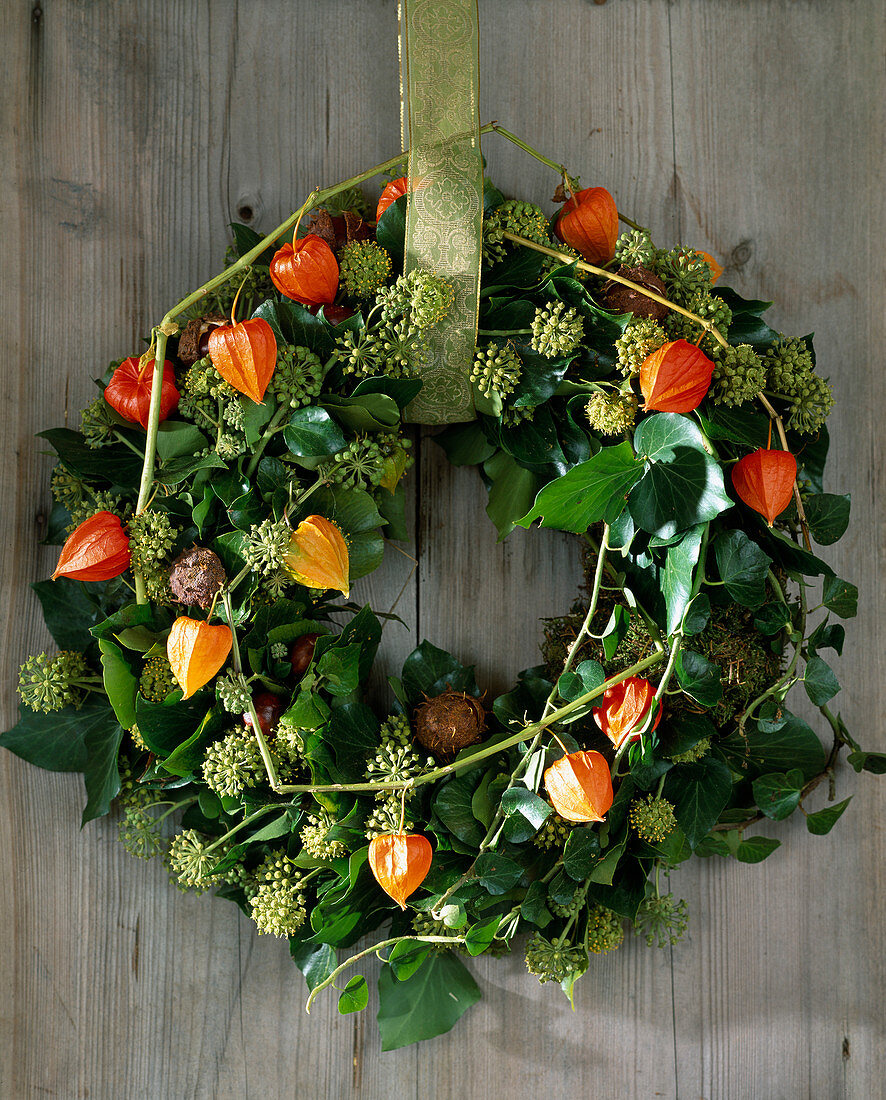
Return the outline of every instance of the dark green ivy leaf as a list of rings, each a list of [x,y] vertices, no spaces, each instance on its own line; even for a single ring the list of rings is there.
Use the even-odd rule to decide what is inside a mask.
[[[691,848],[695,848],[710,831],[728,802],[732,789],[732,777],[728,766],[716,756],[709,754],[696,763],[681,765],[668,772],[663,793],[674,805],[676,818]]]
[[[702,655],[689,649],[682,649],[678,654],[675,666],[677,677],[685,693],[705,707],[712,707],[722,698],[721,669]]]
[[[295,411],[283,431],[283,437],[287,447],[292,454],[301,457],[326,456],[336,454],[346,446],[346,440],[340,428],[325,409],[315,406],[309,406]]]
[[[743,530],[726,531],[715,540],[714,549],[715,557],[720,576],[728,592],[736,602],[751,609],[758,609],[766,599],[765,581],[772,560]]]
[[[858,591],[856,586],[835,576],[825,576],[823,584],[823,604],[841,618],[851,618],[857,614]]]
[[[842,815],[851,800],[851,795],[850,797],[832,806],[828,806],[819,811],[807,814],[806,821],[808,831],[815,835],[827,835]]]
[[[808,495],[804,499],[804,508],[811,535],[819,545],[830,545],[838,541],[846,531],[850,516],[850,494],[840,495],[821,493]]]
[[[379,1001],[378,1022],[383,1052],[392,1050],[448,1032],[469,1007],[480,999],[482,993],[473,978],[458,958],[450,952],[431,954],[425,964],[409,979],[398,983],[389,966],[382,967],[378,981]]]
[[[806,664],[803,681],[806,692],[813,704],[817,706],[823,706],[840,691],[840,683],[832,669],[823,659],[816,655],[809,657]]]
[[[762,813],[773,820],[784,820],[797,808],[805,778],[803,772],[797,768],[787,773],[769,773],[753,781],[752,787],[755,801]]]

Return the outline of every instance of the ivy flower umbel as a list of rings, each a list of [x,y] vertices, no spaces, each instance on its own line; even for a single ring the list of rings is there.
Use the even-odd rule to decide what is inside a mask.
[[[645,799],[638,799],[631,802],[629,818],[632,826],[640,838],[654,844],[660,843],[677,827],[673,804],[665,798],[650,795]]]
[[[234,714],[243,714],[248,710],[251,697],[249,690],[243,683],[239,676],[229,673],[217,678],[215,686],[217,698],[227,712]]]
[[[546,819],[542,825],[532,838],[532,844],[542,849],[563,849],[574,825],[553,811]]]
[[[202,773],[207,786],[221,797],[228,796],[236,797],[246,789],[256,786],[266,775],[260,748],[254,735],[244,727],[243,731],[235,730],[207,748],[202,766]]]
[[[630,323],[622,335],[615,342],[617,353],[617,365],[622,374],[629,375],[638,373],[644,360],[668,341],[668,336],[664,329],[655,320],[644,318]]]
[[[51,475],[51,493],[53,500],[57,502],[70,511],[83,499],[86,489],[84,482],[59,462],[54,468]]]
[[[686,306],[693,295],[700,291],[710,291],[712,284],[712,271],[706,260],[697,252],[691,249],[676,248],[669,250],[661,250],[656,254],[654,271],[665,283],[668,292],[667,297],[678,304]]]
[[[174,528],[166,512],[147,509],[129,520],[128,531],[132,570],[142,574],[151,598],[158,601],[168,598],[169,555],[179,531]]]
[[[279,404],[287,404],[294,409],[310,404],[321,392],[325,369],[319,357],[305,347],[284,344],[278,346],[276,366],[268,386],[268,391]]]
[[[648,268],[654,263],[657,253],[648,230],[629,230],[619,236],[615,246],[615,258],[621,266],[634,267],[640,266]]]
[[[590,427],[596,432],[602,435],[618,435],[628,431],[634,426],[639,402],[634,394],[600,390],[591,394],[586,406],[586,414]]]
[[[509,342],[503,345],[493,342],[487,346],[476,350],[470,377],[472,382],[482,394],[488,398],[494,391],[504,398],[515,390],[522,374],[522,362],[514,346]]]
[[[268,576],[283,568],[285,555],[289,549],[291,531],[285,520],[265,519],[259,524],[250,527],[243,553],[247,563],[255,573]]]
[[[200,833],[193,829],[187,829],[173,836],[167,851],[165,860],[171,879],[179,889],[185,891],[189,889],[200,895],[214,883],[214,877],[210,874],[219,857],[206,851],[208,845]]]
[[[656,945],[660,948],[675,944],[682,939],[688,928],[688,908],[684,899],[676,900],[672,894],[648,897],[641,903],[634,921],[634,930],[637,935],[645,935],[647,946]]]
[[[260,884],[249,902],[252,912],[252,918],[259,933],[284,938],[294,935],[305,922],[307,915],[305,905],[306,899],[301,886],[301,877],[296,877],[288,880]]]
[[[388,472],[388,460],[399,449],[404,452],[411,448],[411,440],[399,436],[394,433],[378,433],[374,438],[362,437],[353,440],[321,467],[321,476],[346,488],[364,488],[370,491],[383,483]],[[404,455],[404,472],[414,464],[412,455]]]
[[[159,703],[164,701],[171,691],[175,690],[178,686],[171,669],[168,659],[162,653],[145,660],[139,682],[139,690],[142,696],[150,702]]]
[[[483,247],[483,262],[487,267],[503,259],[506,255],[509,247],[513,247],[513,243],[504,237],[504,232],[509,232],[541,244],[549,245],[551,240],[548,219],[540,208],[533,203],[517,200],[508,200],[500,205],[483,219],[482,243]]]
[[[121,498],[110,492],[84,488],[82,499],[68,507],[71,518],[65,529],[67,533],[72,533],[81,523],[102,511],[106,511],[118,514],[125,514],[129,507],[121,508]]]
[[[726,348],[718,347],[713,350],[712,357],[715,365],[709,395],[714,403],[730,406],[740,405],[752,399],[766,388],[766,371],[762,361],[751,346],[747,345]]]
[[[320,859],[331,859],[340,858],[348,854],[348,848],[341,840],[330,839],[328,835],[332,827],[336,824],[334,816],[328,811],[322,809],[319,813],[308,815],[308,824],[301,829],[299,836],[305,852],[312,857]]]
[[[370,240],[350,241],[338,250],[338,256],[340,284],[352,297],[363,300],[375,294],[380,287],[384,285],[391,271],[391,261],[389,253],[374,241]]]
[[[398,745],[390,742],[380,745],[374,757],[369,761],[365,773],[366,778],[369,782],[384,783],[405,783],[419,776],[425,769],[435,767],[433,758],[427,757],[423,759],[412,745]],[[391,792],[387,790],[375,791],[377,799],[384,800]],[[410,798],[416,793],[415,788],[407,789],[406,798]]]
[[[378,802],[367,819],[365,825],[365,838],[372,841],[376,836],[399,832],[401,821],[401,812],[403,807],[399,793],[379,792],[386,796],[383,801]],[[407,807],[403,816],[403,827],[405,831],[409,832],[415,823]]]
[[[107,443],[112,436],[117,426],[113,418],[113,413],[103,396],[98,396],[81,411],[81,430],[87,446],[93,449],[98,449]]]
[[[584,322],[577,309],[561,301],[550,301],[545,306],[537,308],[531,324],[532,333],[531,348],[548,359],[569,354],[576,349],[582,338],[584,330]]]
[[[702,739],[689,749],[681,753],[672,755],[669,758],[674,764],[693,763],[704,757],[711,747],[711,739],[706,737]]]
[[[593,904],[588,909],[587,948],[589,952],[597,954],[607,953],[620,947],[624,939],[624,929],[621,917],[611,910],[600,904]]]
[[[547,939],[537,931],[529,941],[525,953],[525,960],[528,971],[536,976],[541,984],[551,981],[561,982],[571,974],[583,969],[586,964],[585,953],[581,948]]]
[[[31,656],[20,666],[18,692],[24,704],[34,712],[49,713],[60,710],[69,705],[80,707],[90,686],[100,686],[100,678],[92,674],[82,654],[71,651],[62,651],[52,657],[45,653]]]

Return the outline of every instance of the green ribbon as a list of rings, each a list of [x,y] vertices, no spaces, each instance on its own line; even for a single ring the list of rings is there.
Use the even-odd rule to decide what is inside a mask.
[[[483,200],[483,172],[479,136],[479,23],[477,0],[405,0],[404,17],[406,74],[409,126],[409,188],[404,265],[406,273],[418,267],[429,270],[450,282],[456,294],[453,308],[433,331],[429,355],[421,366],[422,390],[407,410],[409,421],[441,425],[475,418],[470,373],[476,342],[479,301]]]

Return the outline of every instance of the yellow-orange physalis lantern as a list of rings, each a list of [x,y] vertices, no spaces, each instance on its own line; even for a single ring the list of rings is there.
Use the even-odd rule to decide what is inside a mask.
[[[276,367],[277,349],[275,336],[269,324],[260,317],[235,324],[217,326],[211,332],[208,339],[209,356],[215,369],[235,389],[258,403],[262,402],[268,384]]]
[[[311,515],[301,522],[291,536],[288,551],[284,557],[284,566],[297,582],[307,587],[340,591],[346,598],[349,594],[349,557],[347,545],[341,532],[336,525],[320,515]]]
[[[383,190],[378,201],[376,213],[376,221],[380,220],[386,209],[399,198],[407,194],[408,190],[408,182],[407,177],[401,177],[388,183]]]
[[[119,576],[130,567],[129,540],[124,531],[119,517],[109,511],[99,511],[78,525],[65,542],[52,578],[65,577],[72,580],[91,581],[103,581]]]
[[[732,468],[732,481],[737,494],[743,502],[766,518],[767,524],[771,527],[774,521],[790,504],[797,472],[797,462],[790,452],[782,450],[760,449],[738,461]]]
[[[316,307],[333,303],[339,284],[339,266],[334,252],[327,242],[314,233],[284,245],[275,253],[270,265],[270,276],[274,285],[283,295],[310,307]]]
[[[642,727],[654,698],[656,689],[648,680],[638,677],[629,677],[604,691],[601,705],[592,711],[595,722],[618,749],[626,742],[641,735],[637,728]],[[662,705],[659,701],[657,713],[649,729],[654,730],[661,719]]]
[[[555,223],[554,230],[558,238],[578,251],[588,263],[598,265],[607,263],[614,255],[618,232],[618,214],[614,198],[604,187],[594,187],[579,191],[565,203]]]
[[[376,836],[369,845],[368,859],[372,873],[381,887],[402,909],[406,908],[405,901],[421,884],[427,875],[431,865],[433,852],[430,842],[423,835],[400,832]]]
[[[554,808],[561,817],[573,822],[598,822],[603,821],[612,804],[614,795],[609,765],[601,753],[594,751],[578,751],[564,755],[553,763],[544,773],[544,782]]]
[[[645,359],[640,369],[640,385],[645,401],[645,410],[650,411],[684,413],[694,410],[706,395],[710,386],[715,364],[695,345],[681,339],[665,344]]]
[[[167,655],[172,672],[183,690],[183,699],[187,699],[212,679],[224,664],[232,648],[233,635],[230,628],[223,624],[212,625],[204,621],[192,619],[186,616],[181,616],[173,622],[167,642]]]

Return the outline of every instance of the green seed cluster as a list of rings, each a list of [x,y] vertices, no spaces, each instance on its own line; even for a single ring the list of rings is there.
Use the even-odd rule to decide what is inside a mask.
[[[675,944],[682,939],[688,929],[688,907],[684,900],[677,900],[671,893],[660,897],[655,896],[645,899],[641,904],[634,922],[634,930],[639,935],[645,935],[647,946],[656,945],[661,948]]]
[[[789,427],[803,433],[814,433],[823,425],[834,403],[830,387],[826,381],[815,373],[812,356],[802,339],[782,338],[768,348],[763,360],[767,375],[767,388],[790,402]]]
[[[305,898],[300,877],[284,881],[261,884],[249,902],[252,912],[252,918],[260,934],[266,934],[284,938],[294,935],[306,920]]]
[[[72,651],[62,651],[52,657],[44,652],[30,657],[20,666],[18,692],[24,704],[35,712],[50,713],[71,705],[79,708],[86,694],[79,682],[91,675],[83,655]]]
[[[595,954],[607,953],[620,947],[624,939],[624,930],[621,917],[611,910],[600,904],[595,904],[590,906],[588,911],[587,946],[588,951]]]
[[[251,698],[250,692],[240,677],[232,672],[217,678],[215,685],[217,698],[227,712],[234,714],[242,714],[248,711]]]
[[[335,823],[335,817],[329,811],[323,810],[316,814],[308,815],[308,824],[302,828],[299,835],[305,852],[312,857],[319,859],[332,859],[344,857],[348,854],[348,848],[342,841],[329,838],[328,834]]]
[[[405,783],[421,774],[427,768],[434,768],[434,760],[429,757],[423,759],[412,745],[387,743],[381,744],[373,758],[369,761],[365,773],[367,781],[375,783]],[[389,796],[390,791],[380,790],[375,792],[378,800],[383,801]],[[407,800],[416,793],[415,789],[409,789],[406,793]]]
[[[375,329],[346,330],[336,341],[334,357],[341,365],[344,372],[360,377],[382,374],[392,377],[416,377],[427,354],[427,345],[423,330],[406,318],[398,320],[384,323]]]
[[[531,421],[534,417],[536,406],[507,406],[502,411],[500,419],[503,427],[510,428],[514,428],[527,421]]]
[[[139,682],[139,690],[142,696],[149,702],[160,703],[164,701],[171,691],[175,690],[178,686],[167,658],[160,653],[145,660]]]
[[[380,291],[376,298],[376,304],[380,308],[382,321],[387,323],[405,319],[421,330],[432,328],[450,312],[455,300],[455,292],[451,283],[428,271],[420,269],[414,269],[407,274],[398,277],[392,285]]]
[[[379,737],[381,747],[395,747],[408,746],[412,744],[412,731],[408,718],[404,715],[390,714],[381,724]]]
[[[195,829],[188,829],[172,837],[165,859],[171,881],[182,891],[190,889],[199,895],[215,883],[215,876],[210,874],[217,861],[218,857],[206,850],[208,845]]]
[[[690,299],[699,292],[710,292],[712,285],[712,273],[709,264],[699,253],[690,249],[676,248],[657,252],[655,260],[655,273],[665,282],[668,298],[678,304],[687,306]]]
[[[787,427],[805,434],[814,434],[823,426],[834,404],[833,396],[829,385],[826,380],[815,374],[810,374],[798,383],[790,404],[790,412]]]
[[[513,392],[522,374],[522,362],[513,345],[509,342],[504,345],[492,343],[485,347],[476,349],[471,375],[471,381],[484,396],[489,397],[495,391],[504,398]]]
[[[531,203],[518,200],[508,200],[499,206],[484,218],[482,239],[483,249],[483,263],[489,266],[503,259],[513,244],[504,237],[504,232],[510,232],[540,244],[549,245],[551,240],[548,219],[539,207]]]
[[[57,502],[70,511],[83,500],[85,489],[84,483],[59,462],[54,468],[51,475],[51,492],[53,500]]]
[[[675,764],[693,763],[704,757],[710,749],[711,745],[711,739],[706,737],[702,739],[689,749],[681,753],[670,756],[669,759]]]
[[[553,914],[564,919],[568,919],[579,914],[585,903],[585,891],[577,887],[570,901],[566,903],[559,903],[550,898],[548,902],[548,907]]]
[[[235,459],[244,454],[247,448],[247,444],[244,436],[236,433],[227,433],[223,432],[218,437],[215,444],[215,451],[224,461],[230,461]]]
[[[575,261],[582,261],[583,257],[578,251],[563,242],[557,241],[555,245],[557,253],[562,255],[557,257],[545,256],[541,270],[547,274]],[[578,281],[584,283],[588,277],[588,273],[580,268],[575,268],[570,277],[574,278]],[[564,253],[569,259],[561,258]]]
[[[566,843],[574,826],[555,812],[550,814],[531,840],[533,844],[542,849],[562,849]]]
[[[586,407],[586,415],[591,428],[596,432],[603,435],[618,435],[630,430],[635,423],[638,405],[637,399],[633,394],[601,390],[593,393],[588,400]]]
[[[221,797],[228,796],[236,797],[246,789],[256,786],[265,776],[264,764],[257,740],[245,727],[241,730],[235,730],[207,748],[202,766],[203,777],[208,787]]]
[[[280,719],[274,733],[274,742],[276,751],[287,764],[297,767],[303,763],[304,740],[304,730],[295,725],[285,714]]]
[[[401,817],[401,799],[399,793],[389,794],[380,803],[379,801],[366,821],[365,832],[366,839],[371,840],[379,835],[395,833],[399,830]],[[412,827],[413,821],[407,809],[403,821],[403,827],[407,832]]]
[[[128,531],[132,570],[140,572],[145,581],[149,596],[156,602],[162,602],[168,598],[169,555],[179,531],[172,526],[168,513],[147,509],[129,520]]]
[[[182,382],[178,413],[202,427],[209,425],[218,428],[226,404],[237,399],[237,391],[225,381],[212,365],[208,356],[195,362],[187,371]]]
[[[108,443],[116,427],[111,410],[103,396],[98,396],[81,411],[81,430],[87,446],[93,449],[98,449]]]
[[[619,236],[615,248],[615,257],[620,265],[630,267],[641,266],[648,269],[654,264],[657,254],[657,250],[654,245],[648,230],[629,230]]]
[[[631,824],[640,838],[654,844],[661,843],[677,826],[673,803],[664,798],[650,795],[645,799],[638,799],[631,802],[629,816]]]
[[[631,375],[639,372],[645,359],[668,341],[668,336],[663,327],[652,319],[644,318],[631,322],[615,343],[617,354],[617,365],[622,374]]]
[[[392,433],[380,433],[373,438],[359,436],[331,458],[322,468],[322,475],[331,482],[347,488],[364,488],[370,491],[380,485],[388,471],[389,461],[399,449],[405,453],[411,448],[411,440]],[[415,460],[410,453],[405,459],[405,469],[410,469]]]
[[[575,307],[568,306],[562,301],[553,301],[536,309],[531,325],[532,333],[531,348],[547,358],[570,354],[580,344],[584,330],[583,320]]]
[[[249,530],[243,552],[246,562],[255,573],[268,577],[284,566],[284,558],[289,549],[292,532],[285,520],[267,519],[256,525],[252,525]]]
[[[268,385],[268,391],[278,403],[294,409],[308,405],[320,395],[325,369],[319,357],[307,348],[286,344],[278,347],[275,370]]]
[[[752,399],[766,387],[766,371],[762,361],[751,346],[747,345],[725,348],[718,347],[713,351],[714,368],[712,384],[708,394],[715,403],[730,406],[740,405]]]
[[[119,514],[128,510],[128,505],[125,509],[121,509],[121,498],[109,492],[89,489],[85,491],[83,498],[68,509],[72,518],[66,527],[67,534],[73,532],[81,523],[102,511],[107,511]]]
[[[338,254],[340,284],[346,292],[358,300],[364,300],[374,295],[386,282],[391,270],[391,259],[389,253],[376,242],[369,240],[351,241],[339,249]]]
[[[156,804],[157,793],[134,779],[131,769],[125,758],[121,758],[119,767],[121,783],[121,789],[116,800],[123,811],[123,816],[118,825],[118,836],[125,849],[136,858],[148,860],[162,852],[162,838],[160,832],[160,821],[149,812]]]
[[[462,933],[458,930],[447,926],[443,920],[436,920],[430,913],[416,912],[412,919],[412,927],[415,934],[419,936],[432,936],[450,938],[458,938]],[[458,943],[451,946],[444,944],[435,944],[427,945],[433,954],[439,954],[455,949],[462,953],[467,953],[463,943]]]
[[[561,982],[571,974],[582,970],[586,964],[586,958],[581,948],[548,940],[537,931],[529,941],[525,953],[525,960],[528,971],[536,976],[541,984],[550,981]]]

